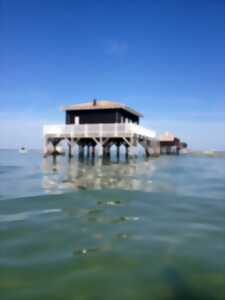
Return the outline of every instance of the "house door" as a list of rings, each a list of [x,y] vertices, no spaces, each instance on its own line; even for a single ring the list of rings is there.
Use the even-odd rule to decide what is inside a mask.
[[[79,123],[79,116],[75,116],[75,125],[78,125]]]

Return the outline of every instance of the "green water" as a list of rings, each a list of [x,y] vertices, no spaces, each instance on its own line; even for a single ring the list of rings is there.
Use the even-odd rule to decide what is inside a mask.
[[[168,157],[147,160],[143,159],[117,162],[87,161],[80,162],[74,159],[69,162],[66,158],[43,160],[40,153],[34,151],[22,156],[15,151],[0,151],[0,300],[15,299],[39,299],[112,300],[116,299],[133,300],[196,299],[200,300],[215,299],[225,299],[225,157],[194,157],[190,156]]]

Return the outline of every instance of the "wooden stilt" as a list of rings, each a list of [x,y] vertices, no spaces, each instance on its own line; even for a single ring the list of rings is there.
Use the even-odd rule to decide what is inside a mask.
[[[120,144],[117,144],[116,147],[116,154],[118,160],[120,156]]]
[[[72,156],[72,147],[71,143],[68,143],[68,157],[71,158],[72,158],[73,154]]]
[[[57,161],[56,155],[52,155],[53,171],[56,171],[56,167]]]
[[[110,144],[108,144],[106,148],[106,154],[109,159],[110,156]]]
[[[103,140],[101,137],[100,140],[98,144],[99,146],[99,156],[102,157],[103,155]]]
[[[57,155],[57,149],[56,151],[57,142],[53,140],[52,143],[53,148],[52,155]]]
[[[103,157],[106,157],[107,155],[107,148],[106,150],[107,146],[105,144],[103,147]]]
[[[79,145],[79,157],[84,157],[84,146],[83,145]]]
[[[103,155],[103,148],[102,144],[99,144],[99,156],[102,157]]]
[[[145,148],[146,146],[145,151],[146,153],[146,157],[150,157],[151,155],[151,149],[150,140],[146,140]]]
[[[91,157],[90,156],[90,145],[88,143],[87,148],[87,158]]]
[[[126,145],[126,153],[125,154],[127,159],[129,156],[129,145]]]
[[[95,145],[92,145],[92,156],[94,159],[95,155]]]

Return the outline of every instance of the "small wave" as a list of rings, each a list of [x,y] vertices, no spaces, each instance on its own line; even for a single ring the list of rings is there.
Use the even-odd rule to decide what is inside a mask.
[[[62,211],[62,209],[54,208],[56,209],[47,209],[36,211],[30,211],[13,214],[10,214],[0,215],[0,222],[7,222],[22,221],[27,219],[33,216],[42,215],[42,214],[57,213]]]

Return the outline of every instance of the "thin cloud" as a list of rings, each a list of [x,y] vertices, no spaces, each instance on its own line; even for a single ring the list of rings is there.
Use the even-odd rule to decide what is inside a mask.
[[[193,112],[189,114],[192,117],[202,117],[213,118],[217,118],[224,117],[225,115],[225,111],[203,111],[199,112]]]
[[[105,46],[105,53],[109,55],[121,55],[127,52],[128,50],[128,43],[124,41],[114,40],[112,41],[108,41]]]

